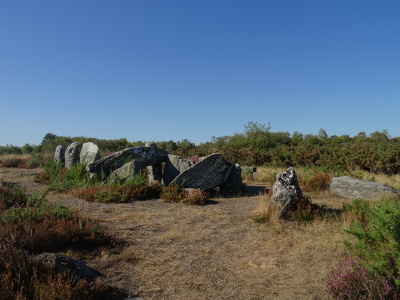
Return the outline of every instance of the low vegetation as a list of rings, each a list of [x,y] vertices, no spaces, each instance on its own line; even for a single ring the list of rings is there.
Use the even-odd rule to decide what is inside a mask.
[[[56,271],[38,260],[35,255],[45,251],[86,250],[92,250],[98,247],[112,247],[115,243],[113,239],[99,230],[92,221],[86,218],[82,218],[60,205],[52,205],[36,194],[28,195],[21,189],[14,189],[7,187],[0,187],[0,284],[1,288],[0,299],[98,299],[106,294],[108,290],[107,286],[100,280],[89,282],[85,280],[80,280],[68,272]]]

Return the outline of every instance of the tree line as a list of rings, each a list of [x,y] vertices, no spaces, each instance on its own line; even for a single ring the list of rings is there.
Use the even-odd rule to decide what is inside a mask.
[[[174,154],[187,158],[195,155],[204,156],[217,152],[221,153],[227,160],[244,165],[256,166],[269,165],[282,167],[293,166],[297,167],[318,166],[323,167],[331,171],[338,171],[358,169],[377,173],[394,174],[400,173],[400,137],[391,138],[387,130],[376,131],[368,135],[362,131],[352,138],[348,135],[335,136],[329,136],[324,129],[320,129],[317,135],[309,134],[304,135],[296,131],[291,135],[287,132],[271,132],[270,124],[266,125],[255,122],[247,122],[242,133],[237,133],[231,136],[212,137],[210,141],[196,145],[186,139],[177,142],[172,140],[155,142],[159,148],[167,150]],[[21,147],[10,145],[0,146],[0,154],[53,153],[57,145],[67,146],[73,142],[92,142],[97,145],[102,153],[113,152],[136,146],[144,146],[145,142],[141,141],[129,142],[125,138],[110,140],[81,137],[66,137],[47,133],[39,146],[25,144]]]

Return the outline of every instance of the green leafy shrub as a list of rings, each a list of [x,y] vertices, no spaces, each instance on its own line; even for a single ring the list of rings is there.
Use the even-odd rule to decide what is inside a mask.
[[[165,202],[180,202],[184,199],[185,195],[185,193],[183,189],[180,186],[176,185],[170,185],[162,188],[161,197],[161,199]]]

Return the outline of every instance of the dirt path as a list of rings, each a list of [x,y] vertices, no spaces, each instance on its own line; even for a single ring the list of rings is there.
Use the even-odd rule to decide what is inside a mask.
[[[118,254],[103,253],[87,263],[107,276],[110,283],[128,292],[130,297],[141,299],[279,299],[325,299],[324,282],[326,275],[336,262],[341,251],[342,234],[337,224],[324,224],[312,226],[286,225],[270,228],[251,221],[252,211],[265,200],[265,196],[259,195],[236,198],[215,198],[207,206],[193,206],[165,203],[160,200],[141,201],[125,204],[109,204],[89,203],[68,195],[49,195],[49,200],[65,205],[85,216],[96,219],[103,228],[125,244],[123,248]]]

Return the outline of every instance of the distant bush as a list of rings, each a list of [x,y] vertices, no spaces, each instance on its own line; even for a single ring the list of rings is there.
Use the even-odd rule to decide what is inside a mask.
[[[302,185],[302,189],[305,191],[321,191],[329,189],[332,178],[332,176],[328,174],[316,174],[316,175],[304,181]]]

